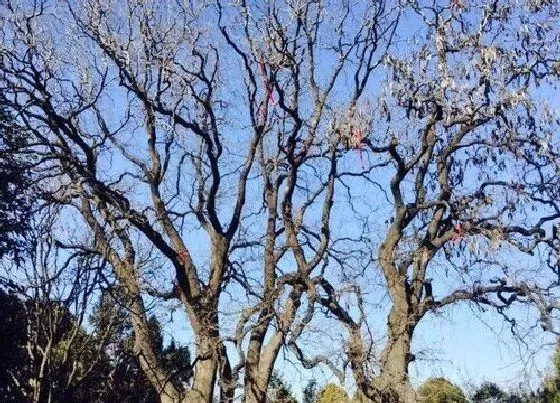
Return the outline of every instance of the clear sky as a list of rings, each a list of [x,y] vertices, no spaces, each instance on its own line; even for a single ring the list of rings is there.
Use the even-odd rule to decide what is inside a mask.
[[[554,343],[554,337],[545,335],[537,328],[526,338],[527,344],[520,343],[511,334],[508,324],[491,310],[484,313],[475,307],[464,304],[447,308],[438,314],[426,317],[419,326],[414,337],[414,351],[418,360],[410,366],[410,375],[416,385],[433,376],[444,376],[469,391],[473,386],[485,381],[493,381],[505,388],[529,387],[534,389],[538,388],[550,365]],[[298,366],[293,364],[293,357],[281,353],[276,367],[299,395],[310,377],[316,377],[320,383],[334,381],[332,374],[324,368],[311,371],[303,371]],[[407,16],[401,22],[401,37],[409,37],[426,38],[426,33],[421,31],[419,21]],[[182,314],[176,315],[174,324],[167,329],[167,338],[174,336],[178,342],[190,341],[188,326],[178,319]],[[381,309],[377,314],[372,313],[370,319],[373,329],[379,329],[380,334],[384,332],[386,317]],[[560,105],[560,94],[549,89],[540,93],[539,97],[548,98],[552,105],[556,106]],[[201,261],[205,260],[206,244],[195,241],[191,245],[194,257],[198,254]],[[368,89],[374,98],[376,93],[385,83],[382,80],[383,75],[378,75],[372,82]],[[337,211],[333,227],[343,226],[349,211]],[[409,45],[403,40],[396,45],[397,51],[406,54]],[[363,199],[375,206],[383,204],[383,200],[377,200],[366,194]],[[359,159],[357,154],[349,156],[343,164],[357,164]],[[350,374],[347,375],[346,385],[349,389],[353,388]],[[348,89],[342,84],[337,90],[342,96]],[[383,221],[388,217],[380,209],[379,214]],[[372,300],[381,298],[379,294],[374,293]],[[235,75],[232,69],[225,74]],[[244,105],[238,105],[242,114]],[[329,68],[322,67],[325,74]],[[519,311],[521,317],[527,313]],[[243,138],[241,132],[239,138]]]
[[[550,363],[554,339],[550,336],[543,335],[537,327],[526,339],[527,345],[521,345],[511,336],[510,329],[499,316],[492,312],[483,313],[467,304],[447,308],[438,314],[427,317],[421,322],[414,336],[414,351],[418,359],[410,366],[410,374],[416,385],[431,376],[443,376],[467,389],[486,380],[496,382],[506,388],[516,388],[522,384],[534,388],[538,387]],[[231,148],[232,160],[240,160],[239,156],[233,156],[237,151],[236,145],[247,141],[247,131],[241,127],[247,123],[247,108],[237,97],[242,82],[237,68],[226,65],[223,69],[225,99],[232,104],[228,118],[239,118],[223,131],[230,135],[226,141]],[[294,357],[281,352],[276,367],[299,396],[308,379],[315,376],[320,384],[335,380],[327,369],[305,371],[292,364]],[[383,236],[384,223],[390,216],[390,208],[379,191],[373,196],[369,193],[360,195],[362,204],[358,207],[369,219],[378,220],[370,238]],[[177,343],[191,344],[193,340],[183,309],[179,308],[172,314],[164,309],[159,312],[166,340],[174,338]],[[208,255],[208,244],[207,239],[192,216],[187,216],[187,224],[183,231],[192,255],[199,268],[207,267]],[[371,309],[370,324],[377,332],[376,337],[382,338],[385,329],[387,301],[383,299],[383,293],[376,289],[369,294],[368,301],[373,307],[377,300],[385,303],[378,309]],[[126,104],[126,96],[114,80],[114,93],[103,101],[110,124],[115,127],[125,112],[117,106]],[[127,129],[123,131],[122,143],[131,152],[145,153],[143,117],[139,117],[137,130]],[[333,219],[333,232],[358,232],[357,225],[347,218],[353,216],[349,207],[335,212]],[[104,159],[103,175],[116,177],[120,171],[133,170],[132,165],[114,154]],[[400,37],[426,38],[426,33],[419,30],[420,22],[406,16],[402,21]],[[338,329],[329,321],[318,318],[315,325],[322,328],[323,336],[344,335],[343,329]],[[368,88],[370,96],[375,99],[381,87],[386,85],[386,74],[379,73]],[[262,190],[259,185],[250,185],[248,205],[254,207],[262,202]],[[150,204],[146,188],[131,186],[129,196],[145,204]],[[545,90],[539,95],[550,100],[555,107],[560,106],[560,94],[556,91]],[[336,101],[343,106],[349,81],[347,76],[335,90],[335,94],[340,95],[343,101]],[[329,54],[325,53],[319,59],[319,76],[327,74],[329,66]],[[358,153],[352,153],[343,162],[344,168],[357,167],[360,161]],[[394,52],[407,53],[409,43],[399,39]],[[220,199],[226,213],[232,207],[227,194]],[[150,279],[168,288],[170,276]],[[230,304],[228,293],[224,293],[223,306],[230,310],[235,306]],[[375,274],[370,273],[362,280],[366,289],[369,281],[375,281]],[[377,173],[379,182],[387,179],[387,171]],[[351,377],[348,372],[346,387],[353,389]],[[247,265],[247,269],[258,267],[260,261]],[[406,127],[409,122],[400,122],[394,127]],[[73,41],[73,36],[67,36],[66,41]],[[528,313],[519,311],[521,318]],[[337,347],[326,344],[322,348]],[[170,268],[164,268],[158,275],[165,272]],[[289,259],[282,264],[289,266]],[[548,347],[540,347],[548,343]]]

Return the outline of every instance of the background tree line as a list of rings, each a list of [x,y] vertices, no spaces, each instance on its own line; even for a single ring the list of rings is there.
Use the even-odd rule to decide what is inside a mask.
[[[133,347],[135,337],[126,304],[119,296],[119,288],[97,278],[100,261],[88,252],[58,260],[59,247],[49,243],[49,229],[42,225],[38,233],[31,229],[26,235],[26,240],[35,246],[30,254],[33,265],[26,270],[30,280],[24,287],[12,281],[2,281],[0,292],[0,342],[3,346],[0,352],[0,399],[6,402],[154,402],[159,400],[157,392],[150,384],[143,373]],[[151,339],[158,356],[172,375],[170,382],[180,385],[187,385],[192,377],[192,360],[188,347],[177,345],[173,340],[164,346],[162,328],[156,317],[151,315],[148,320]],[[74,276],[68,286],[66,275],[61,270],[73,270]]]

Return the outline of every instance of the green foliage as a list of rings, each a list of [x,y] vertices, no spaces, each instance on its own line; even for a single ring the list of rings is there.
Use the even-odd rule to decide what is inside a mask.
[[[23,305],[16,297],[8,294],[0,289],[0,344],[2,347],[0,350],[0,401],[8,403],[15,402],[24,401],[25,385],[18,385],[16,380],[24,377],[28,370],[27,355],[25,349],[26,340],[25,311]]]
[[[425,403],[466,403],[467,401],[462,390],[451,382],[443,378],[430,378],[419,388],[419,396],[421,401]]]
[[[508,395],[498,387],[495,383],[488,382],[484,382],[475,392],[472,398],[473,403],[491,402],[495,402],[504,401]]]
[[[171,340],[170,344],[161,351],[161,358],[164,366],[172,376],[172,381],[179,387],[186,385],[189,382],[193,375],[191,361],[190,349],[186,346],[177,345],[174,340]]]
[[[76,318],[60,303],[49,301],[24,299],[0,289],[0,384],[0,402],[17,403],[29,401],[33,390],[32,385],[38,374],[44,357],[39,348],[53,343],[43,369],[43,381],[39,401],[72,402],[109,402],[130,403],[159,401],[159,396],[143,374],[137,356],[133,350],[133,330],[124,308],[108,295],[103,295],[90,320],[94,328],[90,333],[79,325]],[[185,346],[179,346],[173,341],[164,348],[161,326],[153,315],[149,320],[149,326],[155,346],[163,367],[169,371],[171,383],[185,390],[192,376],[190,350]],[[56,322],[50,330],[41,324],[54,318]],[[28,343],[36,346],[32,358],[26,349]],[[296,403],[286,400],[278,403]]]
[[[557,344],[555,352],[553,359],[553,374],[548,378],[544,382],[544,386],[542,394],[542,398],[545,403],[560,403],[560,340]]]
[[[337,385],[333,384],[334,383],[329,383],[322,389],[318,396],[317,403],[350,403],[349,397],[346,391]]]
[[[484,382],[474,393],[471,400],[474,403],[543,403],[546,401],[534,393],[528,393],[524,391],[509,392],[503,391],[497,384],[490,382]]]
[[[0,357],[0,402],[22,402],[29,401],[37,379],[41,379],[41,388],[34,391],[40,391],[36,397],[39,401],[82,402],[98,401],[103,395],[105,372],[103,365],[107,360],[104,354],[98,354],[94,338],[83,329],[77,320],[62,303],[45,300],[25,299],[13,293],[8,293],[0,289],[0,342],[2,346]],[[32,347],[27,351],[28,346]]]

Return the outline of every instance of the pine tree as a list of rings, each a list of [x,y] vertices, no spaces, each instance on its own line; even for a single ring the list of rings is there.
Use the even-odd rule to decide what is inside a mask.
[[[272,376],[267,395],[267,402],[272,403],[297,403],[290,386],[277,372],[274,372]]]
[[[484,382],[476,391],[471,399],[475,403],[484,403],[501,402],[506,400],[507,395],[499,386],[494,383],[490,382]]]
[[[126,299],[119,293],[119,289],[107,289],[101,297],[99,302],[91,319],[99,334],[110,331],[111,347],[107,350],[110,357],[110,364],[108,370],[111,374],[109,383],[106,388],[107,395],[106,400],[113,402],[151,402],[160,401],[157,392],[145,377],[133,348],[134,342],[134,333],[126,303]],[[187,346],[180,346],[172,339],[169,345],[164,347],[164,340],[160,324],[156,316],[152,315],[148,319],[148,324],[154,349],[157,353],[162,364],[169,372],[171,377],[170,381],[180,390],[186,390],[193,375],[190,352]]]
[[[462,390],[452,383],[444,378],[430,378],[420,388],[418,393],[422,401],[426,403],[466,403],[467,401]]]

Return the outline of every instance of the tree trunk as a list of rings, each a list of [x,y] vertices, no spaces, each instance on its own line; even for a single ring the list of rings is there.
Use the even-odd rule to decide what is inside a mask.
[[[244,383],[246,387],[245,390],[245,403],[266,403],[266,388],[263,388],[257,380],[253,380],[253,381]]]
[[[210,357],[200,359],[195,363],[194,370],[194,375],[193,386],[187,393],[183,402],[188,403],[212,403],[214,385],[216,380],[217,364],[215,357],[211,356]],[[207,346],[202,348],[205,349],[209,347]]]
[[[138,293],[134,297],[131,308],[132,317],[132,321],[135,333],[134,344],[134,351],[139,360],[142,370],[150,382],[156,389],[161,399],[161,403],[178,403],[180,400],[179,392],[172,383],[167,380],[167,376],[161,369],[159,365],[158,359],[151,344],[153,341],[149,334],[149,327],[146,318],[144,305]]]
[[[245,378],[245,403],[267,403],[267,392],[274,362],[266,362],[246,374],[250,375]]]
[[[381,403],[414,403],[417,401],[415,392],[410,383],[408,375],[408,368],[409,364],[413,359],[410,350],[413,331],[416,323],[411,321],[407,312],[407,307],[396,303],[393,307],[389,316],[388,323],[389,332],[387,344],[382,354],[382,369],[380,375],[373,380],[374,387],[379,393]]]
[[[245,370],[246,368],[245,385],[245,403],[266,403],[267,393],[275,362],[281,347],[285,341],[284,335],[293,321],[300,305],[300,300],[302,293],[302,289],[296,288],[292,293],[286,305],[286,309],[282,315],[282,329],[278,329],[263,348],[263,343],[270,321],[265,322],[261,328],[257,327],[251,336],[248,349]],[[268,317],[268,311],[264,311],[263,315]]]
[[[244,385],[245,387],[245,403],[264,403],[266,400],[266,390],[269,379],[264,379],[266,376],[260,365],[261,361],[261,354],[262,346],[267,329],[270,321],[262,319],[269,313],[265,310],[261,315],[262,323],[254,329],[251,335],[246,356]]]
[[[214,388],[217,379],[217,375],[220,359],[220,349],[222,345],[219,335],[219,328],[217,308],[217,300],[200,304],[195,308],[188,309],[188,311],[196,340],[196,354],[194,366],[194,374],[192,387],[188,392],[185,399],[182,401],[192,403],[211,403],[213,399]]]

